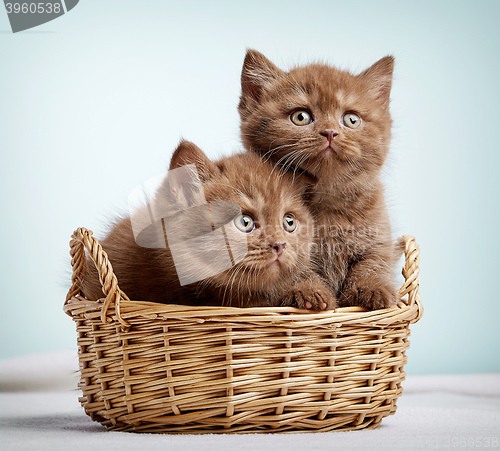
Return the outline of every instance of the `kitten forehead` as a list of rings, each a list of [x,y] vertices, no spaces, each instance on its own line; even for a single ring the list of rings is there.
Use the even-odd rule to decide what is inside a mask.
[[[207,201],[220,200],[232,200],[248,211],[261,212],[271,215],[273,211],[281,214],[287,208],[299,212],[302,208],[304,216],[308,214],[302,202],[302,193],[304,189],[304,183],[298,183],[291,174],[283,173],[270,162],[264,160],[255,154],[247,153],[238,154],[225,158],[219,162],[221,173],[206,183],[204,187]]]
[[[266,93],[270,101],[262,103],[264,116],[273,117],[280,113],[288,113],[298,108],[314,109],[318,108],[328,115],[337,114],[351,108],[361,113],[367,110],[367,92],[361,80],[349,73],[332,67],[321,65],[293,68],[289,73],[279,78],[273,88],[269,89]]]
[[[265,200],[262,194],[255,190],[250,193],[252,194],[240,191],[238,195],[238,202],[242,208],[243,211],[250,212],[258,212],[261,208],[261,207]]]
[[[276,174],[273,179],[268,179],[262,178],[247,185],[240,185],[240,190],[238,194],[238,201],[243,209],[265,215],[269,219],[277,214],[279,215],[289,210],[298,210],[305,209],[300,198],[300,193],[297,192],[297,188],[290,185],[289,181],[280,177]]]

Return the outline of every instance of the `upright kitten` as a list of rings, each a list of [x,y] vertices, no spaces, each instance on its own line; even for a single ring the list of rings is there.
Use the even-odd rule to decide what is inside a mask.
[[[339,300],[340,306],[359,305],[372,309],[383,308],[396,304],[397,299],[392,273],[397,253],[391,237],[391,230],[380,177],[381,169],[388,153],[391,136],[391,117],[388,111],[394,61],[389,55],[358,75],[322,64],[314,64],[294,68],[288,72],[282,71],[258,51],[248,50],[242,72],[242,91],[239,107],[243,143],[247,149],[272,160],[281,170],[314,177],[317,181],[311,189],[309,205],[317,226],[315,241],[318,246],[315,257],[318,273],[324,277]]]
[[[176,169],[194,164],[202,188],[201,193],[208,204],[175,212],[168,219],[170,227],[166,229],[163,218],[161,225],[166,232],[167,246],[143,246],[144,239],[134,228],[134,218],[127,217],[116,223],[101,244],[108,255],[121,289],[132,299],[191,305],[226,305],[244,307],[290,305],[318,310],[334,307],[332,297],[326,285],[310,269],[310,253],[314,229],[312,216],[302,202],[303,185],[288,174],[279,179],[273,172],[273,166],[254,154],[237,154],[212,163],[195,144],[183,141],[173,154],[170,169]],[[178,186],[170,186],[172,180],[167,176],[156,195],[156,201],[169,203],[168,197],[178,197],[174,201],[191,202],[186,198],[199,195],[190,181],[184,190]],[[228,258],[228,247],[232,252],[233,266],[219,273],[184,284],[179,280],[186,277],[179,269],[179,257],[187,272],[188,278],[212,269],[220,256]],[[82,291],[87,298],[95,300],[103,296],[94,265],[88,260]],[[223,244],[211,233],[218,224],[226,224]],[[243,239],[246,253],[237,258],[234,247],[230,244]],[[233,202],[241,211],[227,210],[226,202]],[[184,241],[195,236],[195,248]],[[198,240],[206,232],[209,239]],[[163,232],[160,237],[165,244]]]

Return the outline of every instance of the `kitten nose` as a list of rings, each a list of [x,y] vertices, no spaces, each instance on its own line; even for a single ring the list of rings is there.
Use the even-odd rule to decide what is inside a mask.
[[[333,139],[337,136],[338,136],[338,132],[336,130],[332,129],[327,129],[322,132],[321,131],[321,135],[325,136],[328,140],[329,143],[331,143]]]
[[[286,246],[286,242],[276,242],[270,246],[276,251],[278,258],[282,254]]]

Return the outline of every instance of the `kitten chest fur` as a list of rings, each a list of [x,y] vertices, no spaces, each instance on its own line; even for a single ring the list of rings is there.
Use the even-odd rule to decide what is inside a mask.
[[[309,206],[315,221],[315,245],[313,253],[313,257],[317,270],[328,282],[335,293],[339,292],[351,266],[366,255],[375,250],[382,252],[388,256],[392,253],[390,221],[384,200],[381,187],[356,193],[351,193],[347,196],[337,190],[330,184],[319,182],[310,194]]]

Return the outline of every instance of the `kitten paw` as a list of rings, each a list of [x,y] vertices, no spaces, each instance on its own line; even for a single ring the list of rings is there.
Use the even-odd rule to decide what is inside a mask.
[[[397,294],[395,289],[391,286],[386,284],[375,285],[359,280],[345,288],[341,294],[339,301],[340,305],[345,306],[358,306],[373,310],[382,309],[394,306],[397,302]]]
[[[327,287],[322,285],[320,286],[304,281],[296,284],[290,291],[282,304],[315,311],[332,310],[337,307],[336,299],[332,292]]]

